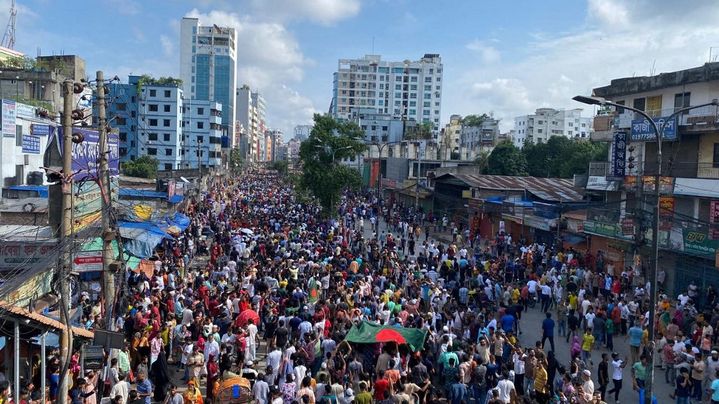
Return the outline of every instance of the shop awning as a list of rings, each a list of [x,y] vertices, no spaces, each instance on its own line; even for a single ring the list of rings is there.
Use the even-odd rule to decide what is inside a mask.
[[[0,309],[1,309],[10,314],[20,318],[26,319],[44,326],[58,330],[65,330],[65,325],[61,322],[38,313],[29,311],[19,307],[6,303],[8,302],[0,301]],[[72,326],[73,335],[90,339],[94,338],[94,333],[86,329]]]

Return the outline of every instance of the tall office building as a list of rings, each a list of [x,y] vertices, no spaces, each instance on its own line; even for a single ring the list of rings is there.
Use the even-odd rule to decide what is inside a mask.
[[[214,26],[201,26],[199,19],[184,17],[181,22],[180,59],[180,70],[184,93],[194,100],[214,101],[222,104],[222,120],[223,130],[228,134],[228,147],[235,147],[234,126],[236,101],[235,94],[236,78],[237,34],[234,28]]]
[[[246,132],[246,136],[243,137],[239,146],[241,150],[250,161],[261,161],[262,159],[264,146],[263,145],[266,128],[265,115],[266,105],[264,99],[260,93],[256,91],[252,91],[246,84],[236,90],[237,105],[235,118],[242,126]]]
[[[333,96],[330,111],[335,118],[350,120],[354,109],[361,108],[373,108],[379,113],[388,114],[395,118],[415,121],[419,123],[432,123],[435,133],[439,130],[441,111],[442,79],[443,66],[439,54],[425,54],[420,60],[395,62],[383,61],[379,55],[368,55],[360,59],[340,59],[333,80]]]

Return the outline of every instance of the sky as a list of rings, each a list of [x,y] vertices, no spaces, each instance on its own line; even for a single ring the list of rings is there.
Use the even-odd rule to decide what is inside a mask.
[[[357,58],[373,53],[393,61],[417,60],[425,53],[440,53],[444,64],[442,107],[442,125],[448,122],[449,116],[488,113],[500,119],[503,132],[512,128],[514,116],[528,114],[541,107],[572,108],[583,107],[570,99],[577,94],[590,95],[592,88],[609,84],[613,78],[649,75],[697,66],[719,57],[719,4],[712,0],[677,1],[673,0],[442,0],[71,0],[17,0],[16,49],[29,55],[75,54],[85,58],[88,76],[101,69],[107,77],[119,76],[125,82],[129,73],[179,77],[179,22],[183,16],[199,17],[203,25],[234,26],[238,31],[238,84],[247,84],[261,92],[267,101],[267,126],[282,130],[289,139],[294,125],[311,123],[313,113],[328,111],[332,92],[332,75],[340,58]],[[0,0],[0,25],[6,21],[11,0]]]

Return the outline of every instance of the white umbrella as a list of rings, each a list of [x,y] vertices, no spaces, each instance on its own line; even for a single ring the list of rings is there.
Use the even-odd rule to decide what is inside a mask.
[[[250,229],[246,228],[242,228],[241,230],[240,228],[240,232],[246,235],[252,235],[255,233]]]

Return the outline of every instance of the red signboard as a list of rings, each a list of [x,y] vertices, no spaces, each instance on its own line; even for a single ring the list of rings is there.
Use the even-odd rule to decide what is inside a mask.
[[[711,225],[710,232],[710,239],[719,239],[719,201],[711,201],[710,204],[709,221]]]

